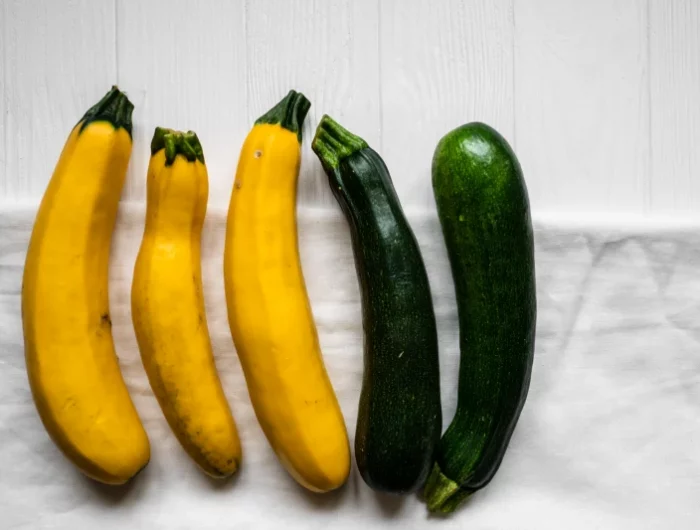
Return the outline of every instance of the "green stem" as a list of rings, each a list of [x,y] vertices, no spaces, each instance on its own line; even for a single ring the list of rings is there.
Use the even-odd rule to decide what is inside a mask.
[[[341,160],[360,150],[368,147],[368,144],[361,138],[353,134],[339,124],[328,115],[324,115],[317,128],[315,136],[312,143],[312,148],[322,163],[325,169],[332,170],[337,168]]]
[[[81,125],[80,132],[82,132],[88,124],[98,121],[105,121],[113,125],[115,129],[123,128],[131,137],[132,133],[132,115],[134,106],[123,92],[122,93],[115,84],[110,90],[100,101],[88,110],[80,121]]]
[[[426,482],[423,495],[429,511],[433,513],[448,514],[456,510],[462,503],[468,499],[473,492],[468,490],[462,489],[459,484],[450,479],[443,474],[438,464],[436,462]]]
[[[311,104],[307,98],[302,93],[291,90],[290,92],[275,106],[255,121],[255,124],[278,124],[282,127],[296,134],[300,143],[302,139],[302,128],[304,120],[310,108]]]
[[[178,154],[183,156],[190,162],[197,160],[204,164],[203,150],[200,142],[196,134],[192,131],[183,132],[161,127],[156,127],[151,144],[151,154],[154,155],[163,148],[165,151],[166,165],[171,165]]]

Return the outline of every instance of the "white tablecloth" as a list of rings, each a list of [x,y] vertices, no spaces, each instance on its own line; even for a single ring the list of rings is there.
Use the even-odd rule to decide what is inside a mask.
[[[489,487],[475,494],[465,508],[446,520],[428,518],[424,505],[413,496],[400,500],[375,494],[363,483],[355,469],[343,490],[322,496],[307,493],[289,477],[275,459],[255,419],[227,325],[222,269],[225,211],[210,211],[205,225],[203,267],[208,318],[219,370],[236,419],[244,449],[243,466],[235,479],[221,486],[204,477],[184,455],[159,410],[141,365],[130,318],[129,296],[133,265],[142,233],[143,211],[140,205],[123,205],[112,252],[110,290],[113,331],[124,375],[152,442],[152,460],[144,472],[126,488],[102,487],[81,476],[58,452],[43,429],[33,405],[25,373],[20,310],[20,290],[23,261],[37,205],[0,206],[0,528],[5,529],[255,529],[459,528],[480,529],[696,529],[700,522],[700,225],[618,225],[613,221],[596,226],[536,218],[538,305],[536,356],[529,397],[501,469]],[[353,438],[362,369],[362,338],[359,296],[347,226],[337,210],[300,212],[300,243],[305,273],[326,363]],[[444,427],[455,411],[458,328],[452,282],[437,219],[431,214],[412,214],[409,218],[420,241],[430,278],[439,329]]]

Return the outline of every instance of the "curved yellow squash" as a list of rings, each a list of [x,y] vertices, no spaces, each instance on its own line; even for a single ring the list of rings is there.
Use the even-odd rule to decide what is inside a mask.
[[[39,414],[50,436],[65,455],[85,474],[103,483],[118,484],[126,482],[148,463],[150,455],[149,442],[130,397],[120,371],[112,337],[108,297],[108,266],[111,240],[120,196],[131,151],[131,114],[134,107],[116,87],[87,113],[70,134],[41,203],[31,237],[24,270],[22,294],[22,310],[26,361],[30,385]]]
[[[201,267],[201,236],[208,198],[208,178],[200,143],[194,133],[184,133],[158,128],[154,136],[147,180],[147,210],[145,232],[136,263],[132,287],[132,316],[141,355],[151,386],[170,426],[184,449],[206,474],[219,478],[229,476],[238,469],[241,457],[241,448],[235,424],[216,369],[208,331],[202,288]]]
[[[303,95],[293,91],[257,122],[243,144],[229,208],[225,245],[224,270],[229,323],[256,415],[273,449],[290,474],[302,485],[312,491],[323,492],[338,488],[346,481],[350,467],[350,453],[344,420],[323,363],[317,333],[308,299],[298,253],[295,210],[297,181],[300,164],[301,125],[310,105]]]

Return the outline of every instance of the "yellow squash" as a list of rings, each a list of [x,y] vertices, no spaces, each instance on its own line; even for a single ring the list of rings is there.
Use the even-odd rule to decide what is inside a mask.
[[[132,316],[143,363],[153,390],[171,428],[190,457],[210,476],[221,478],[231,475],[238,469],[241,457],[241,448],[235,424],[216,369],[208,331],[202,288],[201,267],[201,235],[208,201],[208,177],[200,143],[193,132],[184,133],[157,128],[151,146],[152,155],[147,175],[147,210],[145,231],[135,267],[132,288]]]
[[[346,481],[350,467],[350,453],[344,420],[324,365],[299,259],[295,215],[297,182],[300,165],[301,127],[310,104],[302,94],[292,91],[279,104],[258,120],[246,139],[241,152],[229,209],[225,245],[224,270],[229,323],[256,415],[273,449],[290,474],[302,485],[312,491],[323,492],[338,488]]]
[[[31,237],[24,270],[22,294],[22,309],[26,362],[31,389],[40,416],[50,436],[65,455],[85,474],[103,483],[118,484],[126,482],[148,463],[150,456],[149,442],[130,397],[120,371],[112,337],[108,295],[108,266],[112,234],[131,150],[131,117],[133,106],[115,86],[97,105],[90,109],[70,134],[41,203]]]

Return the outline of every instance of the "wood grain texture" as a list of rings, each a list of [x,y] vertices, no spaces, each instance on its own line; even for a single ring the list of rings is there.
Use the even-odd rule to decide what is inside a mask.
[[[120,83],[135,103],[134,149],[124,199],[145,201],[145,181],[152,135],[156,126],[196,131],[202,144],[210,181],[209,205],[225,207],[228,203],[240,147],[249,127],[246,123],[246,32],[244,3],[221,0],[153,0],[144,2],[117,0],[118,71]]]
[[[0,49],[0,119],[2,123],[0,125],[0,201],[6,198],[10,189],[10,181],[8,175],[9,154],[8,149],[9,146],[7,137],[9,122],[9,100],[8,93],[9,89],[7,77],[7,64],[9,60],[6,51],[5,39],[7,34],[7,21],[9,17],[9,3],[4,2],[0,2],[0,44],[2,44],[2,49]]]
[[[303,92],[312,103],[304,128],[302,165],[298,189],[298,204],[331,206],[335,203],[320,164],[309,147],[317,125],[323,114],[329,114],[351,130],[364,137],[371,143],[376,143],[380,136],[379,70],[377,53],[378,39],[378,15],[377,0],[335,0],[325,1],[291,0],[247,0],[247,34],[249,55],[247,73],[248,101],[249,105],[248,120],[249,125],[291,89]]]
[[[324,176],[308,146],[321,114],[330,114],[378,148],[388,165],[405,208],[434,209],[429,171],[433,150],[440,136],[461,123],[480,119],[498,128],[514,146],[524,168],[534,213],[694,214],[700,204],[700,181],[693,172],[700,162],[700,107],[695,103],[700,92],[700,3],[694,0],[446,0],[441,2],[386,0],[250,0],[231,2],[224,0],[0,0],[0,199],[37,201],[41,197],[67,134],[82,113],[116,81],[135,103],[134,151],[123,199],[143,201],[150,139],[155,125],[195,130],[201,138],[210,172],[210,206],[226,207],[242,142],[253,121],[291,88],[303,91],[314,104],[305,125],[299,205],[335,206]]]
[[[644,213],[649,207],[649,90],[647,66],[647,0],[515,0],[515,82],[516,134],[517,150],[527,178],[534,210],[575,211],[606,211]]]
[[[37,0],[1,0],[0,8],[0,58],[2,130],[0,142],[0,167],[3,171],[0,187],[0,194],[9,201],[41,197],[69,132],[88,108],[102,97],[116,81],[115,68],[114,0],[57,0],[52,2]]]
[[[700,165],[700,3],[696,0],[650,0],[650,91],[652,172],[651,177],[651,206],[653,212],[697,212],[700,205],[700,181],[698,169]]]
[[[383,119],[381,153],[389,168],[404,206],[434,209],[430,172],[433,151],[440,138],[453,128],[471,121],[483,121],[498,129],[509,141],[513,141],[513,35],[512,0],[453,0],[437,2],[407,2],[399,0],[381,1],[380,26],[380,46]]]

